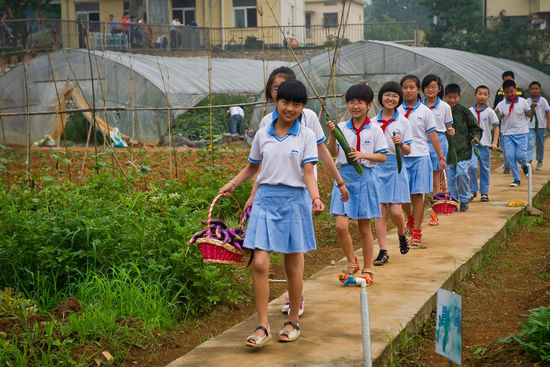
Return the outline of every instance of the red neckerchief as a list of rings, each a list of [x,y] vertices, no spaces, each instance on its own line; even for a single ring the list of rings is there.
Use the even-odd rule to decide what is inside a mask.
[[[352,121],[352,126],[355,132],[357,140],[356,141],[356,151],[360,151],[360,144],[361,142],[360,133],[364,126],[371,122],[370,121],[369,117],[367,116],[362,124],[359,128],[355,128],[355,127],[353,124],[353,118]]]
[[[515,102],[518,98],[517,94],[513,100],[507,99],[510,104],[509,111],[509,115],[510,115],[514,106]]]
[[[479,124],[481,123],[480,114],[482,112],[488,107],[487,104],[480,110],[477,110],[477,105],[475,105],[473,106],[474,110],[477,114],[478,125]]]
[[[388,125],[392,122],[396,120],[392,118],[391,119],[385,120],[379,120],[377,121],[383,124],[380,126],[383,132],[385,133],[385,130]]]
[[[408,118],[410,113],[413,109],[414,108],[409,106],[408,105],[407,110],[404,116],[406,117],[404,118]]]

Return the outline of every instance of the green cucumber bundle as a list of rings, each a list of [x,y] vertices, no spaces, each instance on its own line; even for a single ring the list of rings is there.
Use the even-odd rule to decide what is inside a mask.
[[[340,128],[335,124],[335,128],[332,132],[338,142],[340,146],[343,150],[345,154],[347,162],[352,165],[353,165],[357,172],[361,175],[362,175],[363,171],[362,167],[358,161],[354,161],[353,159],[348,156],[351,152],[351,148],[349,144],[343,134]]]
[[[536,134],[538,132],[539,124],[538,115],[537,117],[536,111],[536,107],[535,103],[532,103],[531,106],[531,116],[530,121],[533,121],[533,117],[535,120],[535,127],[534,129]]]

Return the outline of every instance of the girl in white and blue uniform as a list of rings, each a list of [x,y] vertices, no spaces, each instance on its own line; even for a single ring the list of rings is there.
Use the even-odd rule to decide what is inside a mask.
[[[349,229],[349,219],[358,219],[359,231],[361,236],[364,265],[361,277],[365,279],[368,284],[372,284],[374,272],[371,267],[373,255],[373,239],[370,220],[381,216],[380,202],[374,170],[376,163],[385,161],[388,148],[384,135],[381,129],[370,121],[367,114],[372,105],[374,95],[372,89],[366,85],[361,84],[350,87],[346,93],[346,101],[347,107],[352,117],[347,121],[340,122],[338,126],[352,149],[349,158],[360,163],[363,171],[361,176],[356,170],[355,166],[348,163],[345,152],[336,142],[335,135],[331,134],[329,141],[329,151],[334,156],[342,178],[350,181],[346,183],[351,198],[346,202],[342,202],[339,198],[338,187],[335,181],[333,187],[330,214],[335,217],[336,231],[339,242],[348,261],[348,267],[339,274],[339,280],[343,282],[358,270],[353,249],[353,244]],[[331,133],[335,128],[334,123],[328,121],[327,125]]]
[[[244,168],[228,183],[220,189],[220,194],[229,194],[241,183],[259,171],[257,179],[259,187],[255,196],[243,246],[254,251],[253,274],[255,301],[258,314],[258,327],[246,340],[246,345],[253,347],[261,347],[271,339],[267,309],[269,294],[269,280],[270,252],[275,251],[283,254],[286,275],[290,301],[290,309],[288,318],[279,334],[279,340],[287,342],[296,340],[300,334],[298,310],[303,287],[303,272],[304,252],[315,250],[316,246],[311,213],[319,214],[324,208],[319,196],[319,192],[313,169],[318,160],[316,139],[313,131],[299,123],[298,119],[307,100],[306,88],[299,81],[291,80],[280,84],[277,101],[278,118],[273,120],[269,126],[261,129],[255,135],[249,157],[249,164]]]
[[[429,108],[422,104],[419,98],[420,86],[420,81],[415,75],[407,75],[401,79],[400,84],[402,88],[404,101],[398,108],[398,112],[409,120],[411,128],[413,140],[410,154],[403,159],[409,176],[409,187],[411,195],[411,204],[403,204],[403,208],[408,217],[407,226],[407,231],[412,234],[410,244],[422,247],[422,233],[421,226],[424,215],[424,194],[432,192],[433,184],[432,168],[427,140],[430,140],[437,154],[441,169],[446,169],[445,157],[442,152],[436,130],[435,120]]]
[[[326,139],[323,130],[316,113],[310,109],[304,108],[298,119],[301,124],[313,130],[315,134],[318,150],[319,161],[323,163],[338,184],[342,202],[349,199],[348,191],[329,152],[325,143]],[[283,66],[273,70],[268,79],[266,84],[265,95],[266,101],[274,102],[277,98],[277,94],[280,84],[287,80],[295,80],[296,76],[292,69]],[[269,126],[274,119],[278,118],[278,113],[276,108],[274,111],[269,113],[263,117],[259,125],[259,129]],[[250,196],[245,205],[244,210],[253,203],[254,196],[258,188],[257,182],[254,183]],[[300,317],[304,313],[305,300],[302,295],[299,311]],[[288,298],[282,308],[282,313],[288,313],[290,306],[290,302]],[[314,170],[315,177],[317,177],[317,168],[315,165]]]
[[[397,107],[403,102],[402,89],[398,83],[391,81],[382,86],[378,94],[378,102],[384,107],[379,112],[374,122],[382,129],[388,146],[388,151],[385,163],[378,163],[375,168],[381,205],[381,217],[375,219],[375,226],[380,249],[378,256],[373,262],[375,266],[380,266],[386,263],[389,259],[386,243],[386,217],[388,212],[397,229],[401,253],[406,254],[409,250],[409,245],[405,233],[405,223],[401,203],[410,203],[410,195],[408,177],[406,167],[402,167],[399,174],[396,153],[396,149],[400,149],[401,153],[405,155],[410,153],[410,145],[412,141],[412,135],[408,120],[397,111]]]
[[[453,120],[452,117],[452,111],[450,107],[446,102],[442,100],[444,91],[441,79],[438,75],[428,74],[422,81],[422,90],[425,96],[423,103],[431,110],[435,120],[436,126],[436,131],[440,144],[443,155],[446,158],[448,150],[448,142],[446,136],[446,132],[452,129]],[[439,192],[439,188],[441,169],[438,156],[428,138],[428,143],[433,172],[433,192]]]

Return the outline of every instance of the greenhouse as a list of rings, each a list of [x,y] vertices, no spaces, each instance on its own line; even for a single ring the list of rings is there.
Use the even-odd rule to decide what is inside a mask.
[[[67,113],[56,114],[52,112],[75,109],[86,110],[94,107],[98,109],[95,119],[101,131],[106,135],[116,126],[126,139],[146,144],[160,144],[168,133],[168,123],[187,111],[181,107],[193,107],[209,95],[208,57],[191,58],[171,57],[113,52],[88,52],[84,50],[62,50],[38,57],[24,64],[20,64],[0,77],[0,104],[3,117],[3,135],[7,144],[26,145],[29,141],[26,111],[30,112],[30,143],[43,138],[47,133],[58,143],[67,123]],[[492,94],[500,87],[502,71],[513,70],[520,87],[525,88],[535,79],[543,85],[550,85],[550,76],[528,66],[512,61],[450,49],[415,47],[380,41],[362,41],[343,47],[340,51],[335,72],[335,81],[327,87],[330,71],[330,60],[325,52],[302,62],[302,66],[319,95],[342,95],[350,85],[363,81],[368,83],[376,93],[382,84],[390,80],[399,81],[405,74],[415,74],[421,79],[430,72],[440,76],[444,84],[457,83],[462,89],[462,104],[472,105],[475,86],[484,84],[488,86]],[[263,89],[266,75],[275,68],[286,63],[279,61],[213,58],[211,85],[213,95],[242,96],[263,101]],[[327,99],[327,106],[332,117],[341,119],[345,108],[345,99],[336,97]],[[255,130],[265,110],[263,105],[256,105],[250,121],[250,127]],[[292,65],[297,77],[307,83],[298,65]],[[314,100],[307,106],[319,112],[320,104]],[[82,113],[89,122],[95,120],[90,112]],[[207,114],[192,118],[207,119]],[[168,107],[173,108],[168,119]],[[315,93],[309,88],[310,97]],[[221,104],[218,98],[213,104]],[[209,124],[200,120],[199,124]]]
[[[328,88],[328,94],[345,93],[349,86],[365,80],[376,93],[384,83],[391,80],[398,81],[407,74],[414,74],[421,79],[428,74],[432,73],[441,77],[444,84],[457,83],[462,89],[462,104],[473,105],[474,90],[479,84],[488,86],[492,94],[489,103],[492,106],[495,91],[499,89],[502,83],[501,76],[504,71],[511,70],[515,73],[516,81],[520,87],[526,89],[531,81],[537,80],[543,85],[550,85],[550,76],[526,65],[513,61],[456,50],[440,48],[411,47],[389,42],[375,41],[361,41],[341,48],[335,72],[335,83]],[[325,53],[314,57],[301,64],[319,94],[324,96],[330,71],[330,66]],[[328,99],[327,106],[331,115],[335,115],[334,99]],[[345,102],[342,98],[335,101],[340,112],[345,111]],[[306,83],[298,66],[292,67],[299,79]],[[318,111],[320,107],[318,102],[312,101],[308,107]]]
[[[4,116],[2,120],[5,143],[25,146],[28,142],[26,112],[30,112],[30,142],[44,138],[47,133],[58,143],[66,122],[66,114],[34,114],[39,113],[61,111],[68,109],[82,109],[110,107],[114,110],[97,112],[96,120],[100,129],[105,133],[113,127],[118,127],[123,136],[148,144],[159,144],[163,136],[168,134],[168,124],[167,105],[176,109],[171,111],[172,120],[186,111],[180,108],[193,106],[209,95],[208,57],[189,58],[169,57],[113,52],[97,52],[88,54],[86,50],[73,49],[59,51],[38,57],[25,64],[20,64],[0,77],[0,111],[5,114],[20,114],[16,116]],[[215,58],[212,62],[212,94],[217,95],[258,95],[264,88],[264,63],[267,67],[266,74],[283,63],[274,62],[265,63],[260,60],[231,59]],[[83,113],[88,120],[92,120],[91,112]]]

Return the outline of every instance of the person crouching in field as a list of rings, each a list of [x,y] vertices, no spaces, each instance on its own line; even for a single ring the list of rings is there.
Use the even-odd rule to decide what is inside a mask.
[[[371,123],[367,114],[372,105],[374,95],[372,89],[366,85],[358,84],[350,87],[345,94],[347,107],[352,117],[347,121],[341,122],[337,125],[352,149],[349,157],[362,166],[362,176],[357,172],[355,166],[347,162],[346,155],[341,146],[337,145],[334,133],[330,135],[328,151],[334,156],[342,178],[349,181],[346,185],[350,194],[350,199],[346,202],[341,202],[337,183],[333,185],[330,214],[335,217],[337,237],[349,264],[339,275],[339,280],[343,282],[359,270],[358,262],[353,250],[353,243],[349,230],[349,219],[358,220],[359,232],[361,237],[364,266],[360,277],[366,280],[367,285],[372,284],[374,273],[372,269],[373,257],[373,236],[371,228],[371,219],[381,217],[380,202],[374,169],[377,163],[385,162],[388,149],[382,129],[375,124]],[[335,128],[335,124],[329,120],[326,125],[332,133]]]
[[[254,251],[253,273],[254,292],[258,317],[258,326],[254,332],[246,338],[246,345],[252,347],[262,347],[272,339],[268,318],[270,252],[275,251],[283,254],[290,304],[289,316],[279,334],[279,341],[290,342],[296,340],[300,335],[299,316],[299,307],[303,286],[304,252],[315,250],[316,246],[312,217],[312,207],[314,215],[324,211],[313,169],[318,160],[317,144],[314,132],[300,123],[298,119],[307,101],[307,94],[304,85],[300,81],[290,80],[279,85],[276,104],[278,115],[269,126],[259,129],[254,138],[249,157],[249,164],[219,190],[221,194],[229,194],[241,183],[260,171],[256,180],[259,185],[253,203],[244,243],[244,247]]]
[[[453,145],[457,156],[457,162],[448,162],[447,170],[448,190],[451,195],[460,199],[460,211],[464,213],[468,208],[471,192],[470,185],[469,170],[472,153],[472,145],[476,139],[478,142],[482,134],[482,130],[476,121],[469,109],[459,103],[461,90],[457,84],[450,84],[445,87],[445,96],[446,102],[450,105],[453,116],[453,127],[448,133],[453,141]]]

